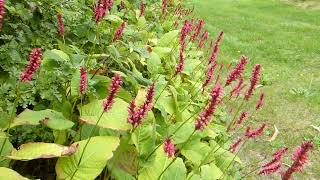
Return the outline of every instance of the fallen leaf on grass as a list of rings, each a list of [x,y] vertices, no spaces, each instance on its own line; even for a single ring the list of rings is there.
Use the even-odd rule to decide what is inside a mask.
[[[275,140],[279,133],[279,131],[275,125],[274,126],[275,132],[274,133],[270,139],[267,141],[271,142]]]

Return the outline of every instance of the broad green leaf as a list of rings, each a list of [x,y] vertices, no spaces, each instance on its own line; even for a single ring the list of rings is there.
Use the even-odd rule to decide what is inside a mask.
[[[197,59],[186,59],[185,67],[183,71],[185,74],[190,75],[191,75],[191,74],[195,69],[195,68],[202,62]]]
[[[8,168],[2,167],[0,167],[0,179],[4,179],[3,180],[10,178],[10,180],[28,180],[28,178],[26,178],[20,175],[20,174],[13,170]]]
[[[80,69],[78,68],[74,73],[72,76],[70,87],[71,89],[71,96],[78,96],[80,93]]]
[[[128,114],[128,103],[124,102],[122,99],[116,98],[115,99],[114,103],[112,107],[108,112],[104,112],[98,125],[99,127],[125,131],[130,129],[131,127],[129,123],[127,122]],[[88,104],[78,108],[81,113],[80,120],[89,124],[95,125],[104,110],[102,106],[103,104],[103,100],[95,100]]]
[[[54,49],[52,50],[48,50],[44,52],[43,58],[44,60],[46,59],[50,59],[58,61],[70,61],[70,59],[68,55],[62,51],[60,50]]]
[[[106,18],[105,19],[112,22],[117,23],[123,22],[122,21],[122,20],[119,16],[115,15],[111,15],[113,14],[106,16]]]
[[[153,132],[153,127],[150,125],[142,125],[144,126],[139,126],[134,132],[132,135],[132,140],[136,147],[139,154],[142,155],[147,155],[154,149],[155,145],[155,138]]]
[[[154,107],[160,109],[158,110],[162,110],[166,111],[166,113],[170,114],[170,115],[174,113],[175,111],[175,104],[173,96],[167,91],[163,91],[160,97],[158,98],[157,92],[156,91],[156,96],[158,99],[158,100],[154,106]]]
[[[206,154],[211,150],[207,143],[200,142],[200,140],[198,139],[197,139],[190,141],[181,151],[182,155],[184,156],[190,161],[194,164],[196,165],[200,165],[200,164],[205,157]]]
[[[175,162],[169,167],[163,175],[162,178],[162,180],[182,180],[186,179],[186,175],[187,171],[183,161],[181,158],[177,158]]]
[[[209,165],[205,165],[201,167],[201,179],[204,180],[215,180],[220,178],[223,173],[214,163],[210,163]]]
[[[84,140],[73,144],[79,144],[79,148],[74,155],[66,157],[60,157],[57,162],[56,167],[57,179],[71,179],[76,180],[80,180],[89,179],[87,180],[95,179],[103,170],[106,165],[108,160],[113,157],[113,151],[115,151],[118,146],[120,142],[118,137],[100,136],[92,137],[84,152],[84,147],[88,140]],[[78,165],[82,152],[83,154],[82,160],[79,165]]]
[[[175,30],[171,31],[165,34],[161,37],[159,41],[158,46],[165,47],[172,47],[175,42],[176,42],[179,32],[179,30]]]
[[[52,158],[71,155],[75,153],[77,149],[77,145],[76,144],[69,146],[71,147],[63,146],[58,144],[50,143],[44,143],[38,142],[40,143],[29,143],[21,145],[18,149],[18,150],[13,149],[13,150],[9,156],[7,156],[8,158],[16,160],[28,161],[30,160],[44,158]]]
[[[0,166],[8,166],[10,162],[11,161],[5,158],[1,158],[7,155],[9,155],[13,148],[13,147],[5,133],[1,132],[0,133],[0,147],[1,149],[4,142],[5,140],[5,143],[2,151],[0,155],[1,156],[0,159]],[[1,177],[1,172],[0,175]]]
[[[184,122],[179,122],[169,127],[169,130],[170,134],[174,133],[177,129],[178,128],[180,127],[180,128],[174,135],[173,138],[173,142],[176,144],[180,144],[185,142],[192,133],[194,129],[194,127],[193,123],[190,122],[186,123],[181,127],[180,126]]]
[[[168,165],[173,159],[174,158],[168,158],[163,150],[163,148],[159,148],[156,152],[155,160],[148,166],[141,169],[139,173],[139,180],[149,180],[158,179],[161,173]],[[167,170],[162,176],[162,180],[176,180],[185,179],[186,175],[186,169],[183,162],[181,158],[177,158],[177,159]]]
[[[169,55],[172,49],[167,47],[154,47],[153,50],[156,54],[157,53],[160,58],[164,57],[165,56]]]
[[[156,74],[160,72],[161,70],[161,61],[159,56],[155,52],[151,52],[148,59],[147,60],[147,67],[148,71],[152,74]]]
[[[74,124],[74,123],[65,118],[62,114],[62,113],[52,110],[48,109],[40,111],[34,111],[27,109],[24,111],[15,118],[11,126],[12,127],[18,126],[21,125],[36,125],[43,124],[54,130],[63,130],[70,129]]]

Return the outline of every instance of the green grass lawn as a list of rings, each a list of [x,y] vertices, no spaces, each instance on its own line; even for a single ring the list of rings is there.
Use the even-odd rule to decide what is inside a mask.
[[[311,156],[312,161],[305,169],[304,173],[294,176],[298,179],[320,179],[320,157],[319,153],[320,135],[311,125],[320,126],[320,11],[312,9],[307,9],[287,3],[275,0],[190,0],[196,6],[195,15],[206,20],[206,27],[210,32],[212,37],[216,37],[220,30],[225,31],[225,37],[222,44],[219,59],[228,62],[236,60],[243,54],[250,57],[250,67],[259,62],[263,67],[263,81],[267,84],[264,88],[267,97],[265,106],[263,111],[254,118],[261,122],[266,120],[270,127],[268,131],[272,136],[274,124],[278,128],[280,132],[276,140],[270,143],[266,142],[265,145],[251,145],[246,148],[245,153],[241,155],[244,161],[255,161],[257,156],[271,155],[273,151],[282,146],[286,146],[291,149],[290,154],[292,153],[292,149],[300,144],[303,140],[310,139],[314,141],[316,147]],[[279,176],[275,177],[268,177],[264,179],[270,178],[279,179]],[[287,159],[286,163],[292,163]],[[254,180],[258,177],[250,177]]]

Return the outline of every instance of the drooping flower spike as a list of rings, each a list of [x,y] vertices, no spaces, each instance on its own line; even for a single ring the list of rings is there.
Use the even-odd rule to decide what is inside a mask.
[[[242,112],[239,118],[236,123],[239,124],[239,125],[243,123],[243,122],[247,117],[248,113],[245,111],[243,112]]]
[[[282,157],[288,150],[288,148],[284,147],[285,148],[281,148],[274,153],[273,155],[273,159],[269,162],[263,165],[262,164],[262,169],[267,168],[270,166],[272,166],[272,165],[280,162]]]
[[[259,97],[258,102],[257,100],[256,110],[260,110],[262,108],[264,101],[264,93],[262,92]]]
[[[5,11],[5,0],[0,0],[0,33],[2,30],[2,22],[4,17]]]
[[[230,144],[229,151],[233,153],[236,151],[243,140],[241,137],[239,138],[238,138],[236,142],[234,142],[231,146]]]
[[[204,25],[204,20],[200,19],[199,21],[198,19],[198,23],[196,27],[195,26],[195,30],[193,34],[190,39],[191,42],[194,42],[198,37]]]
[[[33,48],[29,56],[29,63],[25,69],[22,73],[20,77],[20,81],[24,82],[29,81],[32,79],[32,76],[34,73],[40,66],[41,61],[42,57],[42,52],[41,48]]]
[[[124,20],[120,25],[116,31],[114,35],[113,42],[120,39],[121,37],[126,24]]]
[[[241,77],[246,65],[248,62],[248,58],[244,56],[242,56],[240,60],[232,71],[229,75],[226,81],[225,87],[226,86],[230,85],[233,81],[234,81]]]
[[[250,85],[245,95],[245,100],[249,101],[248,100],[252,97],[254,91],[260,80],[260,76],[261,66],[260,64],[256,64],[254,68],[253,69],[250,82]]]
[[[87,75],[86,71],[84,67],[80,67],[80,87],[79,85],[80,95],[86,94],[85,93],[87,89]]]
[[[197,47],[200,49],[204,46],[205,43],[208,38],[209,34],[207,30],[205,30],[202,35],[200,39]]]
[[[107,14],[107,10],[108,10],[112,7],[113,3],[113,0],[98,0],[97,4],[94,7],[94,14],[96,23],[100,22]]]
[[[139,107],[137,108],[135,104],[135,99],[133,99],[129,105],[128,110],[129,115],[128,118],[128,123],[130,123],[134,128],[142,124],[142,120],[152,108],[153,106],[153,101],[155,90],[155,84],[153,84],[148,88],[147,93],[145,98],[146,98],[145,102]]]
[[[165,17],[166,16],[167,8],[167,0],[162,0],[162,16]]]
[[[145,8],[144,1],[142,0],[140,2],[140,13],[139,17],[144,16]]]
[[[215,43],[215,44],[209,59],[208,62],[208,64],[210,64],[215,61],[216,61],[216,59],[219,49],[224,33],[225,32],[221,31],[216,42]]]
[[[173,144],[171,139],[169,138],[167,138],[164,143],[163,147],[164,151],[169,158],[174,157],[175,152],[175,148],[174,144]]]
[[[176,67],[175,73],[174,76],[175,76],[182,72],[184,68],[185,62],[184,55],[182,51],[180,49],[180,54],[179,58],[180,56],[179,62]]]
[[[62,37],[64,36],[65,30],[63,20],[62,18],[62,14],[61,13],[57,13],[58,24],[59,28],[59,32]]]
[[[212,116],[216,109],[218,104],[221,102],[223,93],[223,88],[218,84],[217,84],[210,93],[211,99],[208,106],[200,113],[195,123],[195,130],[202,130],[207,126],[208,126],[211,120]]]
[[[113,78],[112,79],[111,83],[109,87],[109,94],[103,102],[103,109],[107,112],[112,108],[116,94],[117,94],[122,84],[123,83],[120,75],[119,74],[115,74]]]
[[[280,172],[281,167],[281,163],[279,162],[275,163],[274,163],[269,166],[266,167],[260,170],[258,174],[261,175],[267,175],[278,172],[279,170]]]
[[[267,126],[264,122],[260,127],[255,130],[251,130],[253,131],[249,130],[252,128],[249,126],[247,127],[245,135],[248,139],[252,138],[256,138],[258,136],[262,135],[262,134],[264,130]]]
[[[303,166],[307,163],[308,159],[308,153],[313,147],[313,143],[310,141],[305,141],[307,142],[303,142],[300,147],[296,149],[292,157],[293,163],[282,175],[282,180],[287,180],[291,179],[292,174],[298,171],[302,171],[303,170]]]
[[[243,88],[244,84],[244,79],[242,78],[241,77],[238,81],[238,82],[230,92],[229,98],[232,98],[235,94],[239,96],[242,88]]]
[[[204,93],[205,89],[210,83],[212,81],[215,69],[216,69],[217,63],[215,63],[211,65],[209,69],[208,69],[206,74],[206,78],[202,86],[202,93]]]

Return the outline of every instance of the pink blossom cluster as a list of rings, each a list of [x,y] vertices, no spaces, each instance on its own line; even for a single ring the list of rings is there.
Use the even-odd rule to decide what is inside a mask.
[[[245,87],[244,80],[245,79],[241,78],[238,80],[238,82],[233,88],[230,92],[230,93],[229,97],[232,98],[235,94],[237,98],[238,96],[239,98],[242,89]]]
[[[208,64],[210,64],[215,61],[216,61],[216,59],[219,49],[224,33],[225,32],[221,31],[216,42],[215,43],[215,44],[209,59],[208,62]]]
[[[116,31],[114,35],[113,41],[119,40],[121,37],[126,24],[124,20],[120,25]]]
[[[139,17],[144,16],[145,9],[145,5],[143,0],[141,0],[140,5],[140,13]]]
[[[259,83],[260,77],[261,66],[260,64],[256,64],[254,68],[253,69],[251,78],[250,83],[250,85],[245,95],[245,100],[247,100],[247,101],[252,97],[253,93],[253,92],[256,88],[257,84]]]
[[[62,37],[64,36],[65,30],[63,20],[62,18],[62,14],[61,13],[57,13],[58,24],[59,28],[59,32]]]
[[[167,0],[162,0],[162,16],[165,17],[167,10]]]
[[[284,154],[288,151],[288,148],[285,147],[280,149],[273,154],[273,159],[269,162],[263,165],[262,166],[262,167],[258,174],[261,175],[265,175],[277,172],[280,170],[281,166],[281,159]]]
[[[84,67],[80,67],[80,86],[79,84],[80,95],[81,95],[85,94],[87,87],[87,76],[86,69]]]
[[[198,21],[197,27],[196,25],[193,35],[190,37],[190,41],[193,42],[197,39],[200,33],[201,32],[204,25],[204,20],[200,19]]]
[[[243,123],[243,122],[247,117],[248,113],[245,111],[243,112],[242,112],[238,120],[237,119],[237,124],[239,124],[239,125]]]
[[[225,87],[226,86],[230,85],[233,81],[234,81],[241,77],[246,65],[248,62],[248,58],[244,56],[242,56],[240,60],[232,71],[229,75],[226,81]]]
[[[0,0],[0,33],[2,30],[2,22],[4,17],[5,11],[5,0]]]
[[[262,108],[264,101],[264,93],[261,93],[257,102],[256,106],[256,110],[260,110]]]
[[[146,98],[145,102],[139,107],[137,108],[135,104],[135,99],[133,99],[129,105],[128,110],[129,115],[128,118],[128,123],[132,124],[133,127],[137,127],[138,125],[142,124],[142,120],[152,108],[153,106],[153,99],[155,91],[155,84],[153,84],[148,88],[147,93],[145,98]]]
[[[304,165],[307,163],[308,159],[308,153],[313,147],[313,143],[310,141],[305,141],[307,142],[303,142],[300,147],[297,148],[294,153],[292,158],[293,162],[293,163],[282,175],[282,180],[287,180],[291,179],[292,174],[298,171],[302,171]]]
[[[108,10],[112,7],[113,3],[113,0],[98,0],[98,2],[94,7],[94,12],[95,20],[97,23],[101,21],[107,14],[107,10]]]
[[[172,142],[170,138],[166,138],[166,139],[163,146],[164,151],[167,155],[169,158],[173,157],[175,153],[175,146]]]
[[[112,79],[111,83],[109,87],[109,94],[105,99],[103,102],[103,109],[107,112],[111,109],[113,104],[114,104],[114,101],[115,97],[119,90],[122,84],[123,83],[120,75],[119,74],[115,74],[113,78]]]
[[[233,153],[237,150],[241,143],[242,143],[243,139],[241,137],[239,138],[238,138],[236,142],[234,142],[231,146],[230,144],[229,151]]]
[[[33,78],[32,77],[33,74],[40,66],[41,61],[42,57],[42,52],[41,48],[33,48],[29,56],[29,63],[22,74],[21,73],[20,79],[22,82],[29,81]]]
[[[209,34],[207,30],[205,30],[202,35],[200,39],[197,47],[200,49],[204,46],[205,43],[208,38]]]
[[[209,69],[208,69],[206,74],[206,78],[202,86],[202,93],[204,93],[205,87],[207,87],[210,83],[212,81],[215,69],[216,69],[217,63],[215,63],[211,65]]]
[[[249,126],[247,127],[245,135],[248,139],[252,138],[256,138],[258,136],[262,135],[262,134],[264,130],[267,126],[264,122],[260,127],[254,130],[249,130],[252,128]]]
[[[202,130],[210,123],[212,116],[216,109],[217,105],[221,102],[223,93],[223,89],[218,83],[213,89],[210,94],[211,95],[211,99],[208,106],[201,112],[198,118],[195,123],[195,129],[198,130]]]

